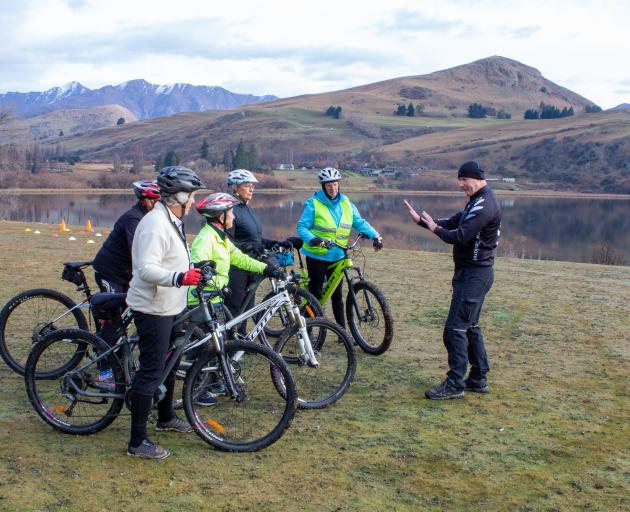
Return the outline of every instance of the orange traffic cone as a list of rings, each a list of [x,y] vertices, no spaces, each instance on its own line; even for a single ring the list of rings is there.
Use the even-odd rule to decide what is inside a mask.
[[[93,230],[90,219],[88,219],[86,227],[86,229],[88,232],[92,232]]]
[[[61,232],[65,232],[66,230],[65,220],[62,218],[59,229]]]

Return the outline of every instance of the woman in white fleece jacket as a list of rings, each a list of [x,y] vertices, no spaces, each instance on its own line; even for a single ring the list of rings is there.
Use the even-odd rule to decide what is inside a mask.
[[[140,367],[133,380],[130,391],[131,417],[131,433],[127,454],[152,459],[163,459],[170,455],[169,451],[157,446],[148,439],[146,429],[147,420],[165,367],[175,316],[185,309],[187,301],[187,286],[197,284],[200,279],[200,271],[191,268],[189,251],[184,232],[182,218],[187,215],[194,201],[194,191],[205,187],[194,171],[183,167],[166,167],[161,170],[157,180],[161,193],[161,198],[152,211],[143,217],[136,230],[132,247],[132,278],[127,296],[127,303],[132,310],[139,337]],[[173,395],[175,376],[173,370],[165,382],[164,396],[158,403],[158,418],[156,430],[168,430],[187,433],[193,431],[188,422],[176,416],[173,409]]]

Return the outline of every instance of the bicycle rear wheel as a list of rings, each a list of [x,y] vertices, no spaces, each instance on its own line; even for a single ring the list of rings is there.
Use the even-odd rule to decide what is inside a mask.
[[[213,351],[206,351],[200,355],[194,365],[188,372],[184,386],[184,407],[188,420],[198,435],[206,442],[222,451],[243,452],[257,451],[270,445],[279,439],[288,427],[295,413],[297,395],[293,378],[287,366],[282,359],[270,349],[259,344],[243,341],[232,341],[225,344],[225,353],[240,394],[239,398],[230,396],[229,389],[225,396],[216,396],[217,403],[210,407],[201,406],[193,399],[200,381],[212,381],[225,384],[225,378],[218,362],[218,354]],[[278,392],[270,374],[270,369],[276,380],[282,383],[282,394]],[[213,375],[210,380],[206,375]]]
[[[76,304],[71,298],[57,291],[50,289],[32,289],[20,293],[9,300],[0,313],[0,355],[7,365],[16,373],[24,376],[24,366],[34,343],[38,342],[46,335],[59,329],[70,328],[89,329],[83,312],[78,308],[73,309]]]
[[[97,357],[109,349],[106,343],[96,336],[86,331],[75,329],[66,329],[56,331],[48,335],[32,349],[26,364],[25,379],[27,393],[33,407],[39,416],[52,427],[64,433],[83,435],[93,434],[105,428],[115,420],[121,409],[124,401],[123,397],[127,387],[123,370],[118,359],[111,353],[97,361]],[[99,380],[99,373],[111,370],[111,379]]]
[[[371,355],[379,355],[385,352],[390,347],[393,337],[393,317],[388,303],[383,293],[372,283],[365,281],[357,281],[352,284],[352,289],[348,293],[346,300],[346,314],[349,327],[352,335],[362,350]],[[352,293],[353,291],[356,298],[356,309]]]
[[[295,304],[300,308],[300,312],[303,317],[307,319],[318,317],[324,317],[324,310],[320,303],[313,294],[302,288],[291,284],[287,289],[292,297]],[[264,331],[267,336],[275,338],[279,337],[288,326],[292,323],[287,316],[284,308],[280,308],[276,314],[272,317],[264,327]],[[272,291],[265,296],[261,303],[277,294]],[[254,318],[257,320],[261,317],[261,313]]]
[[[353,344],[349,335],[337,324],[323,318],[307,319],[307,329],[316,358],[319,363],[319,367],[312,367],[307,364],[299,349],[299,329],[296,325],[287,329],[275,345],[274,350],[282,355],[289,366],[296,382],[298,393],[298,408],[313,409],[323,408],[334,403],[342,397],[348,389],[356,371],[356,357]]]

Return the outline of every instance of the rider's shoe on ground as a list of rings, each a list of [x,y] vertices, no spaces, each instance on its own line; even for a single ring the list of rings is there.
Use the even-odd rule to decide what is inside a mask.
[[[168,457],[171,453],[169,450],[162,448],[156,445],[147,439],[145,439],[139,446],[135,447],[128,446],[127,455],[150,459],[164,459]]]
[[[225,385],[221,382],[216,382],[218,383],[211,384],[208,390],[208,391],[213,397],[222,396],[226,395],[226,390]]]
[[[432,400],[444,400],[449,399],[464,398],[464,390],[460,390],[452,386],[447,379],[441,383],[425,391],[425,397]]]
[[[171,419],[165,422],[156,422],[156,431],[173,431],[183,433],[189,433],[193,431],[193,429],[187,421],[180,418],[174,415]]]
[[[105,391],[113,392],[115,389],[115,383],[112,370],[108,369],[109,370],[101,370],[94,383],[95,386]]]
[[[217,399],[215,398],[211,392],[207,391],[202,394],[195,400],[195,404],[201,406],[211,406],[216,404],[217,403]]]
[[[477,380],[470,377],[464,380],[465,386],[464,390],[480,393],[489,393],[489,388],[488,384],[486,380]]]

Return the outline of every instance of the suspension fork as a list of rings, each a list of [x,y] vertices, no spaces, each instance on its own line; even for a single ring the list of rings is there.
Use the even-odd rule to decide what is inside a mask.
[[[360,269],[355,267],[350,267],[357,272],[357,277],[351,278],[349,274],[348,269],[344,269],[344,274],[348,285],[349,293],[352,301],[352,305],[358,318],[364,321],[364,317],[359,309],[359,306],[356,295],[353,288],[353,283],[359,281],[363,281],[364,277]],[[371,302],[370,296],[364,291],[364,295],[366,300],[368,311],[371,311],[373,308]]]
[[[289,310],[290,315],[293,322],[298,328],[298,346],[299,354],[304,356],[306,360],[306,364],[311,367],[315,368],[319,367],[319,363],[317,360],[314,352],[312,346],[306,325],[306,321],[300,313],[298,305],[293,304]]]

